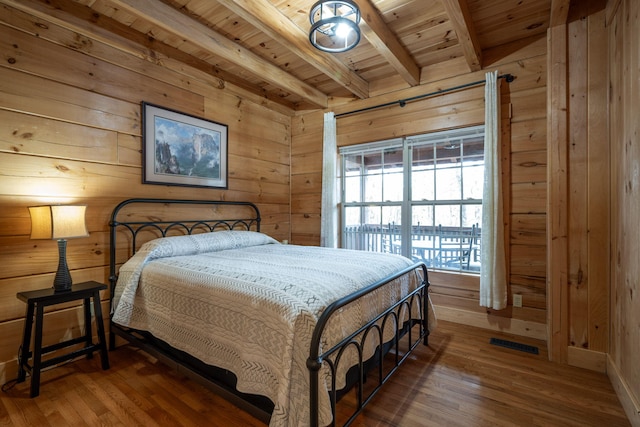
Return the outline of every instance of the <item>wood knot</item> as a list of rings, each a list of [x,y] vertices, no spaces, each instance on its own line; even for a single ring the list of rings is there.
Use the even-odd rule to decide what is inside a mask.
[[[528,161],[530,162],[524,162],[520,164],[523,167],[535,167],[541,165],[537,162],[533,161]]]

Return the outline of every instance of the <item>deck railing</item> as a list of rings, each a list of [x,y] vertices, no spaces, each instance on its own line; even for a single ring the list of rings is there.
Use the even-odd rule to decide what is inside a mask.
[[[429,267],[448,270],[475,271],[480,271],[480,241],[481,233],[478,224],[471,227],[446,227],[441,225],[433,226],[412,226],[410,252],[413,259],[417,261],[423,261]],[[393,223],[385,225],[377,225],[365,224],[348,226],[344,228],[342,246],[349,249],[402,254],[403,244],[400,227]]]

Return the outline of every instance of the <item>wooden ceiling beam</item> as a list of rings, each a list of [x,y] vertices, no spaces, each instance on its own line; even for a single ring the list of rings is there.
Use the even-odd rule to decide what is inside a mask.
[[[458,41],[462,48],[464,56],[471,71],[479,71],[482,67],[482,61],[481,48],[468,7],[467,0],[442,0],[443,5],[447,14],[458,37]]]
[[[328,55],[312,47],[308,38],[308,34],[299,27],[270,2],[250,0],[218,0],[218,2],[232,11],[272,38],[280,41],[292,52],[311,65],[362,99],[369,98],[369,83],[358,75],[345,64],[332,55]]]
[[[278,87],[296,94],[314,105],[324,108],[328,106],[328,96],[236,43],[163,3],[151,0],[109,0],[112,4],[144,20],[148,21],[170,33],[176,35],[201,48],[208,51],[215,57],[221,57],[239,66],[258,77]]]
[[[360,24],[362,33],[369,42],[391,65],[403,78],[409,85],[414,86],[419,85],[420,81],[420,68],[416,63],[406,48],[402,45],[398,39],[385,23],[375,7],[371,4],[370,0],[358,0],[357,3],[360,9],[362,18],[365,22]]]

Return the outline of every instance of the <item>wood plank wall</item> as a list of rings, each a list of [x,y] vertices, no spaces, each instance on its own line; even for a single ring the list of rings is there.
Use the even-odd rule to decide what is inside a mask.
[[[523,307],[496,311],[478,306],[478,276],[431,273],[433,303],[447,309],[439,312],[440,317],[459,322],[509,330],[524,335],[546,338],[546,108],[546,42],[544,38],[534,38],[526,42],[483,53],[485,69],[514,74],[517,79],[511,84],[502,83],[503,123],[503,138],[507,143],[507,167],[510,171],[507,188],[509,192],[510,206],[507,217],[510,225],[510,283],[509,296],[515,293],[523,295]],[[397,106],[342,117],[337,120],[338,145],[342,146],[483,123],[484,119],[484,87],[480,86],[407,104],[403,109]],[[292,242],[300,244],[318,244],[320,240],[320,215],[322,164],[321,148],[323,117],[321,111],[294,117],[292,127]],[[337,114],[484,79],[484,72],[464,73],[452,77],[452,70],[465,70],[459,59],[455,59],[445,66],[422,70],[422,86],[334,108]]]
[[[0,384],[14,377],[17,368],[16,359],[24,322],[24,304],[16,299],[16,292],[51,286],[57,265],[57,244],[53,241],[31,241],[28,206],[50,203],[82,203],[88,205],[86,218],[90,237],[68,241],[67,257],[74,281],[94,280],[107,283],[108,274],[108,221],[111,210],[119,201],[133,197],[245,200],[257,203],[263,214],[262,230],[278,239],[290,239],[290,155],[291,113],[244,94],[242,90],[231,86],[221,87],[218,80],[194,68],[173,69],[169,60],[158,50],[152,52],[148,46],[107,36],[90,22],[68,17],[75,25],[73,29],[58,25],[52,15],[65,14],[60,8],[51,15],[34,11],[32,15],[0,4],[0,163],[2,171],[0,182],[0,344]],[[141,101],[151,102],[229,125],[229,190],[141,184]],[[46,315],[45,340],[49,343],[78,333],[81,316],[75,307],[57,307]],[[128,31],[106,18],[100,22],[124,33]],[[104,293],[104,312],[109,311]]]
[[[605,372],[609,324],[607,278],[609,274],[609,244],[610,240],[608,183],[610,175],[606,112],[607,100],[606,61],[602,60],[607,56],[604,0],[590,0],[574,4],[569,13],[567,23],[550,28],[548,36],[549,74],[548,107],[549,181],[548,254],[549,358],[556,361]]]
[[[609,222],[609,198],[607,192],[609,185],[609,144],[607,132],[607,98],[606,61],[602,60],[607,54],[605,18],[605,0],[590,0],[578,3],[571,9],[567,26],[568,40],[569,147],[568,155],[569,163],[569,205],[568,302],[569,323],[568,349],[568,363],[579,366],[584,356],[587,367],[591,362],[592,352],[598,352],[598,364],[604,372],[604,355],[608,346],[608,290],[604,284],[609,276],[609,245],[610,241]]]
[[[640,123],[638,117],[640,110],[640,9],[640,2],[633,0],[608,1],[606,16],[608,31],[609,57],[608,66],[610,84],[609,107],[611,154],[611,179],[610,186],[611,208],[611,260],[610,303],[611,321],[607,371],[633,426],[640,426],[640,366],[638,362],[638,350],[640,346],[640,223],[637,216],[640,211]]]

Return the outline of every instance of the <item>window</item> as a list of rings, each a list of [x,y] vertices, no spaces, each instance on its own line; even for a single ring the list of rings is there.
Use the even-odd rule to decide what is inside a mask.
[[[423,261],[430,267],[442,270],[480,272],[480,234],[484,165],[484,126],[467,128],[383,141],[341,148],[341,213],[342,227],[341,246],[345,248],[401,254],[414,259]]]

